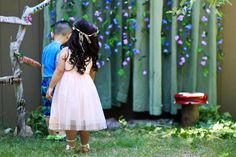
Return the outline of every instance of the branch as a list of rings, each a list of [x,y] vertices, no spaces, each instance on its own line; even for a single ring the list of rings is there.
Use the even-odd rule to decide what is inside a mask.
[[[31,23],[32,21],[32,15],[40,11],[50,4],[51,2],[51,0],[44,0],[44,1],[37,5],[33,7],[26,6],[21,19]],[[24,25],[20,25],[17,35],[16,40],[18,48],[19,48],[24,37],[26,31],[26,27]]]
[[[0,84],[7,85],[17,84],[21,82],[19,81],[23,81],[22,80],[19,76],[7,76],[3,77],[0,77]]]
[[[20,56],[20,54],[19,53],[15,53],[15,54],[18,58],[19,60],[26,64],[37,68],[41,68],[41,64],[33,59],[30,58],[25,56]]]
[[[26,21],[21,19],[17,17],[11,17],[13,16],[8,17],[4,16],[0,16],[0,23],[7,23],[14,24],[25,25],[29,26],[27,25],[31,25],[31,22],[26,22]]]

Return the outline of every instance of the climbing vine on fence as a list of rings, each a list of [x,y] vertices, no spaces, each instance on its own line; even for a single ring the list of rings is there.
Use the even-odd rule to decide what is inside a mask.
[[[99,44],[103,51],[100,54],[97,64],[100,69],[107,63],[111,61],[111,56],[116,53],[121,53],[122,56],[121,67],[116,73],[121,76],[125,75],[125,69],[130,63],[134,55],[142,53],[139,49],[135,48],[135,33],[137,26],[137,22],[136,18],[137,12],[137,2],[134,0],[118,0],[114,1],[110,0],[106,0],[105,3],[101,3],[97,0],[79,0],[83,13],[83,18],[87,20],[91,20],[100,28],[99,40],[100,40]],[[195,0],[183,0],[179,3],[180,9],[177,15],[178,29],[175,39],[178,49],[178,55],[177,62],[180,69],[184,68],[191,57],[192,27],[192,5]],[[211,11],[211,6],[215,6],[219,7],[230,2],[226,0],[205,0],[202,4],[202,10],[200,22],[200,39],[201,39],[198,50],[200,58],[199,60],[199,64],[203,69],[203,75],[207,77],[209,72],[208,65],[209,58],[207,53],[208,49],[207,37],[208,33],[207,27],[209,15]],[[171,32],[172,14],[168,14],[172,8],[173,0],[168,0],[164,2],[164,6],[163,10],[164,12],[162,24],[162,47],[163,55],[171,54],[171,39],[170,41]],[[218,9],[217,26],[218,24],[217,49],[217,62],[218,70],[221,71],[221,63],[223,59],[223,52],[221,46],[223,42],[221,38],[223,28],[221,23],[223,14]],[[64,19],[73,22],[75,21],[76,11],[75,5],[76,1],[74,0],[64,0],[62,7],[64,11]],[[149,0],[145,0],[143,4],[145,8],[143,14],[143,19],[145,23],[143,30],[149,32],[150,22],[149,8],[150,4]],[[56,4],[54,0],[50,7],[51,24],[56,21],[56,14],[55,12]],[[141,69],[144,76],[148,74],[146,69]],[[91,14],[89,7],[93,11]]]

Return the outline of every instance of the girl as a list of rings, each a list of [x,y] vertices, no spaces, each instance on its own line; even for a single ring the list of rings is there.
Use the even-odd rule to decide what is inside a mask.
[[[96,63],[98,58],[99,45],[97,36],[98,32],[97,28],[85,20],[80,20],[74,24],[73,30],[69,40],[60,53],[57,67],[55,72],[53,75],[47,94],[47,98],[52,100],[52,106],[49,127],[52,130],[66,130],[67,140],[67,144],[66,149],[69,150],[75,149],[76,145],[77,130],[80,134],[81,144],[80,150],[84,153],[89,152],[90,148],[88,143],[90,134],[89,131],[101,130],[106,128],[106,122],[100,101],[95,85],[93,81],[97,67]],[[52,98],[53,89],[56,85],[55,91]]]

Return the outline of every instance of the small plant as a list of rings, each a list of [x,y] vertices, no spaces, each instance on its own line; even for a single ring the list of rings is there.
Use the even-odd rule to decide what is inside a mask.
[[[45,124],[45,115],[44,117],[42,109],[41,107],[32,112],[27,120],[28,125],[31,126],[31,127],[33,131],[36,136],[44,136],[48,134],[46,122]]]
[[[123,116],[120,116],[119,119],[119,121],[121,128],[126,128],[128,126],[128,122],[125,120]]]

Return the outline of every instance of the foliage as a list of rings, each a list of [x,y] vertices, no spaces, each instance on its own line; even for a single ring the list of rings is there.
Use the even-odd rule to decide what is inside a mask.
[[[170,157],[181,156],[208,156],[233,157],[236,153],[235,146],[236,148],[236,142],[235,138],[233,139],[227,138],[223,140],[219,138],[201,138],[201,136],[194,138],[184,138],[186,133],[180,130],[176,131],[182,136],[163,136],[169,134],[171,129],[166,128],[166,132],[164,128],[159,128],[148,126],[140,126],[135,128],[131,128],[119,129],[111,131],[109,130],[92,133],[90,143],[92,150],[89,156],[100,157],[110,157],[115,156],[119,157],[128,156],[135,156],[140,157],[145,156],[149,157],[154,156],[166,156]],[[50,141],[40,138],[24,138],[9,136],[3,136],[0,130],[0,157],[13,157],[17,156],[32,157],[56,156],[61,157],[70,156],[78,156],[77,152],[71,152],[65,151],[65,142],[58,142]],[[175,130],[172,129],[174,133]]]
[[[177,15],[177,21],[178,26],[177,35],[176,34],[175,39],[178,49],[178,66],[183,71],[187,64],[185,64],[191,61],[192,41],[193,30],[192,21],[192,3],[195,1],[190,1],[186,0],[181,2],[180,5],[182,9]],[[200,27],[198,52],[199,60],[199,64],[202,69],[203,76],[207,77],[209,73],[209,60],[211,59],[208,52],[209,48],[209,41],[208,36],[209,28],[208,24],[210,16],[212,10],[211,5],[206,2],[202,2],[201,6],[200,15]],[[171,46],[170,41],[168,41],[170,29],[172,21],[171,14],[169,14],[168,10],[171,10],[172,7],[170,7],[172,0],[168,0],[164,6],[163,28],[162,32],[163,44],[162,42],[163,49],[163,53],[166,55],[170,54],[170,48]],[[220,71],[222,70],[221,65],[224,57],[224,53],[222,49],[223,40],[222,37],[223,27],[222,22],[223,12],[218,11],[217,18],[217,37],[216,42],[217,40],[217,70]]]
[[[219,8],[223,6],[224,5],[228,4],[232,5],[230,1],[231,0],[204,0],[205,3],[210,5],[211,6],[216,6],[214,7]],[[196,1],[201,1],[199,0],[181,0],[179,9],[176,9],[176,8],[171,12],[173,12],[179,15],[180,14],[182,13],[186,10],[187,6],[186,8],[185,3],[188,3],[192,4],[190,6],[191,9],[193,3]]]
[[[31,126],[31,127],[33,131],[35,136],[44,136],[48,134],[47,127],[45,121],[45,115],[44,117],[42,109],[41,107],[37,109],[32,112],[27,120],[28,125]]]

